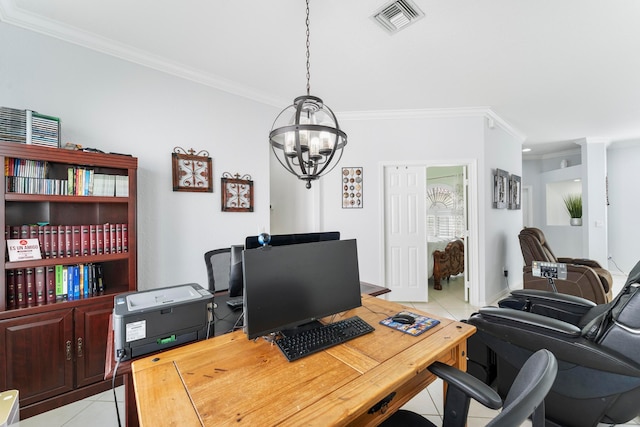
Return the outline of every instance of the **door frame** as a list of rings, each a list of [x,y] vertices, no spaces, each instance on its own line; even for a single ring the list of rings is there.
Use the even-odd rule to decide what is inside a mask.
[[[380,268],[379,277],[386,281],[386,254],[385,227],[386,222],[385,211],[386,196],[384,182],[385,168],[389,167],[410,166],[422,166],[426,168],[434,166],[444,166],[461,165],[467,167],[468,190],[467,202],[468,230],[468,238],[466,242],[468,257],[466,264],[469,270],[468,280],[470,285],[469,294],[469,303],[476,306],[480,305],[480,296],[485,293],[484,285],[479,279],[479,225],[477,159],[452,159],[450,160],[396,161],[385,161],[379,162],[379,210],[381,217],[379,225],[379,262]],[[427,252],[425,239],[425,254]],[[387,287],[386,282],[382,285]]]

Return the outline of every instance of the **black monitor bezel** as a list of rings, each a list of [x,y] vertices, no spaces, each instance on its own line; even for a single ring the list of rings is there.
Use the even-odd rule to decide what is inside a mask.
[[[248,250],[243,251],[243,264],[245,287],[243,294],[244,304],[244,331],[250,340],[273,333],[294,328],[307,323],[361,306],[361,297],[356,239],[342,240],[316,242],[294,245],[288,245]],[[255,260],[263,264],[280,268],[277,260],[291,260],[292,256],[308,254],[316,255],[326,251],[331,254],[342,253],[349,255],[344,259],[351,261],[349,273],[353,275],[347,284],[348,288],[341,288],[340,298],[332,301],[332,306],[321,311],[310,312],[303,316],[292,315],[285,321],[276,321],[266,325],[262,324],[254,328],[251,321],[252,317],[255,313],[251,305],[252,291],[247,292],[247,283],[255,277],[256,271],[247,270],[247,258]],[[278,313],[282,316],[281,311],[276,309]],[[283,266],[281,271],[287,272]],[[261,260],[257,257],[265,256]],[[322,272],[315,271],[317,275]],[[265,286],[264,282],[259,286]],[[265,303],[261,299],[260,303]]]

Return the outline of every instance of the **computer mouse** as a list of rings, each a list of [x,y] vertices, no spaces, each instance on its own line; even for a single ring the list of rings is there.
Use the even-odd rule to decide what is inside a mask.
[[[395,322],[403,324],[412,324],[415,322],[415,318],[412,316],[408,314],[402,314],[400,313],[393,316],[392,319]]]

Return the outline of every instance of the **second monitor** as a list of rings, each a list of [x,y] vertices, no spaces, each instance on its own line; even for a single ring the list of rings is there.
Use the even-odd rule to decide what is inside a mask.
[[[241,245],[231,246],[230,264],[229,293],[229,297],[238,297],[242,296],[243,290],[243,277],[242,254],[243,249],[254,249],[262,247],[257,236],[248,236],[245,240],[244,248]],[[332,232],[319,232],[291,234],[271,235],[270,238],[269,246],[280,246],[325,241],[336,240],[340,240],[340,232],[334,231]]]
[[[269,245],[272,246],[278,246],[294,244],[307,243],[332,240],[340,240],[340,232],[336,231],[334,232],[325,232],[305,233],[293,234],[271,235]],[[248,236],[245,240],[245,249],[254,249],[263,246],[259,243],[258,236]]]

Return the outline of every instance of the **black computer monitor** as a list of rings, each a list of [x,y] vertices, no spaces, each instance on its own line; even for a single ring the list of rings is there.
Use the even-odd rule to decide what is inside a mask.
[[[320,318],[341,312],[361,305],[361,297],[356,240],[336,240],[312,243],[269,247],[253,250],[245,250],[243,254],[244,288],[245,332],[250,339],[297,327]]]
[[[332,232],[317,232],[307,233],[291,234],[271,235],[269,245],[272,246],[280,246],[294,244],[307,243],[332,240],[340,240],[340,232],[336,231]],[[245,240],[245,249],[254,249],[263,246],[259,243],[258,236],[248,236]]]

